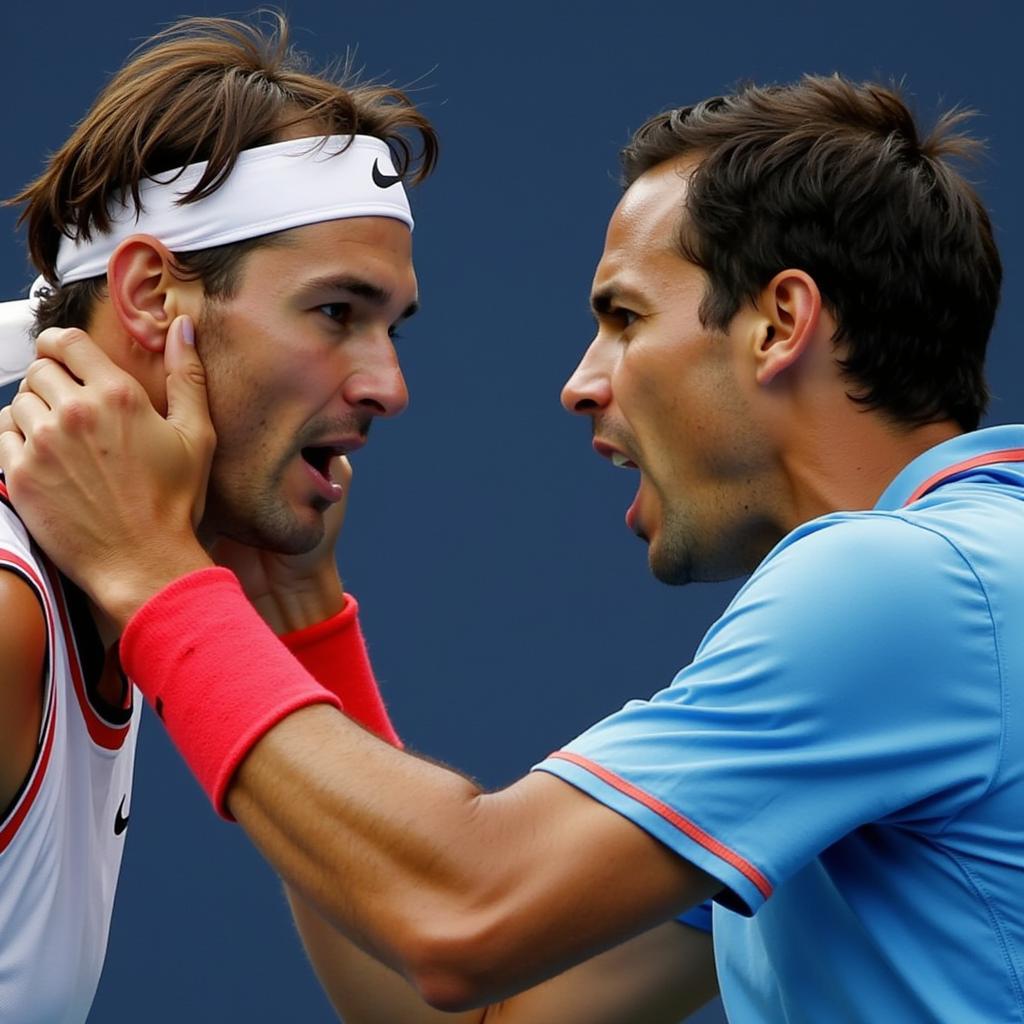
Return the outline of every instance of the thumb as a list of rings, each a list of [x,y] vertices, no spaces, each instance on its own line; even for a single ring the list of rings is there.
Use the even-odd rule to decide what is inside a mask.
[[[173,320],[168,331],[165,347],[165,366],[168,410],[166,419],[175,425],[181,434],[192,440],[200,440],[204,435],[212,433],[208,407],[205,370],[196,350],[194,328],[191,318],[187,316],[179,316]]]
[[[167,397],[167,421],[178,433],[189,450],[198,471],[197,487],[192,501],[191,516],[193,528],[197,527],[203,514],[209,472],[216,440],[208,408],[205,370],[196,350],[194,328],[191,318],[179,315],[170,325],[164,351]]]

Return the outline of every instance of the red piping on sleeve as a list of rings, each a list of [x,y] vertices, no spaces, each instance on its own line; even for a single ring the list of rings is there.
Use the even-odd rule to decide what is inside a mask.
[[[766,900],[772,894],[772,887],[763,874],[747,861],[671,808],[631,783],[590,760],[566,751],[558,751],[550,755],[551,758],[565,760],[586,770],[625,795],[647,807],[688,837],[740,872],[755,886]]]

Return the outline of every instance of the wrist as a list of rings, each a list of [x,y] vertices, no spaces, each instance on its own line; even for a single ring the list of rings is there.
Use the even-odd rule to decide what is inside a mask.
[[[399,748],[403,745],[389,717],[372,669],[358,619],[358,604],[352,595],[345,595],[343,610],[334,616],[299,630],[281,636],[281,640],[307,671],[327,689],[339,697],[346,714],[385,741]]]
[[[344,609],[346,603],[345,592],[336,568],[332,565],[329,570],[315,573],[297,580],[290,580],[287,585],[273,584],[268,592],[253,600],[253,605],[270,628],[279,636],[303,630],[334,617]]]
[[[80,583],[97,605],[113,622],[119,631],[123,631],[128,622],[143,605],[172,582],[198,569],[209,568],[214,564],[193,536],[179,543],[158,545],[150,549],[143,555],[121,565],[107,567],[98,573],[95,582],[86,579]]]
[[[340,700],[309,676],[260,620],[230,569],[212,566],[173,581],[138,610],[121,636],[120,653],[124,670],[146,697],[221,815],[230,818],[225,798],[234,773],[259,739],[282,719],[308,705],[326,703],[340,709]]]

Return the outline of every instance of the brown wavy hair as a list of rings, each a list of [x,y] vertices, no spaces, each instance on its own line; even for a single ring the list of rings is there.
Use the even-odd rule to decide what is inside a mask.
[[[229,175],[241,151],[278,141],[287,129],[309,126],[309,134],[369,134],[389,143],[398,172],[416,185],[433,170],[439,153],[436,131],[403,91],[389,86],[358,82],[346,62],[338,72],[313,73],[309,59],[290,45],[287,21],[281,12],[262,12],[253,23],[224,18],[186,18],[170,26],[143,43],[109,83],[40,176],[7,202],[25,206],[18,223],[26,222],[31,260],[53,287],[37,313],[37,331],[53,325],[87,327],[92,307],[105,288],[105,276],[60,287],[54,272],[61,236],[86,239],[110,229],[109,209],[114,198],[130,195],[138,208],[142,180],[199,161],[209,162],[205,174],[180,202],[195,202],[214,192]],[[207,296],[228,296],[235,286],[244,255],[256,248],[275,243],[271,235],[193,253],[174,254],[183,273],[202,280]]]
[[[979,155],[983,145],[960,129],[972,112],[953,109],[942,116],[928,135],[920,134],[912,113],[897,90],[873,83],[857,83],[835,76],[808,76],[788,86],[745,86],[734,93],[658,114],[638,129],[622,154],[624,186],[663,161],[692,154],[700,160],[689,182],[677,240],[679,253],[705,270],[710,282],[700,310],[704,325],[724,330],[744,301],[752,300],[782,268],[801,268],[813,277],[838,325],[834,341],[843,346],[840,364],[852,388],[850,398],[908,425],[951,418],[967,430],[976,428],[989,400],[984,374],[985,351],[999,299],[1002,269],[989,217],[976,192],[950,161]]]

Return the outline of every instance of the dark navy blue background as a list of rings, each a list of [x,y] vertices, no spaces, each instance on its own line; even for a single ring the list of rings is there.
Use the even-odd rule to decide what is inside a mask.
[[[1024,218],[1019,192],[1024,114],[1019,64],[1024,21],[1019,5],[991,2],[812,4],[557,3],[528,0],[512,5],[395,2],[357,5],[298,0],[289,6],[297,43],[322,63],[353,46],[370,74],[409,85],[441,131],[444,147],[439,174],[413,196],[423,309],[399,342],[413,398],[403,419],[378,425],[371,446],[354,459],[357,481],[340,553],[348,586],[360,597],[377,670],[400,731],[411,747],[450,762],[491,786],[504,785],[599,716],[667,682],[734,590],[730,585],[668,589],[648,577],[644,550],[622,524],[636,478],[614,472],[590,450],[588,427],[560,411],[557,392],[591,336],[586,292],[617,191],[617,150],[646,115],[728,89],[738,78],[785,81],[807,71],[902,79],[924,118],[956,102],[982,111],[974,129],[991,141],[991,157],[973,172],[993,213],[1007,267],[1006,293],[992,344],[993,422],[1024,419],[1024,361],[1019,340]],[[278,882],[237,829],[217,821],[147,711],[120,893],[92,1022],[322,1022],[334,1019],[301,954]],[[225,14],[211,3],[106,0],[98,4],[7,4],[0,83],[6,106],[0,191],[7,196],[37,172],[133,45],[180,13]],[[10,210],[0,212],[0,290],[13,298],[32,278]]]

